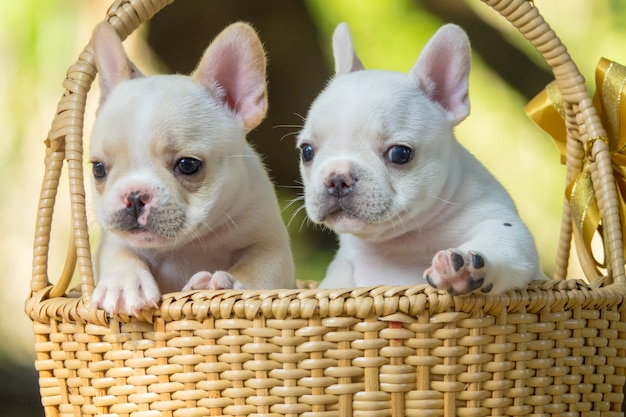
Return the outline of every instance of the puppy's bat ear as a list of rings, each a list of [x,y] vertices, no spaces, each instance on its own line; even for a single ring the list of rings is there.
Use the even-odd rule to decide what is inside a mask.
[[[350,31],[346,22],[341,22],[334,31],[332,42],[333,48],[333,53],[335,64],[335,74],[338,75],[365,69],[354,49]]]
[[[198,66],[192,75],[193,79],[201,84],[208,90],[220,97],[229,108],[242,119],[246,132],[259,125],[265,116],[267,109],[266,61],[265,54],[261,41],[253,28],[247,24],[239,22],[231,25],[222,31],[206,50]]]
[[[99,82],[101,93],[101,97],[100,102],[102,103],[110,93],[113,88],[121,81],[143,76],[136,67],[127,57],[122,46],[122,42],[114,27],[105,22],[101,22],[95,28],[92,36],[91,43],[94,49],[96,65],[99,75]]]
[[[450,121],[455,125],[459,123],[469,115],[470,107],[468,92],[468,81],[471,62],[471,49],[469,40],[465,32],[459,26],[448,24],[441,27],[429,41],[424,48],[418,60],[411,70],[409,75],[416,80],[419,86],[431,100],[441,105],[446,112]]]

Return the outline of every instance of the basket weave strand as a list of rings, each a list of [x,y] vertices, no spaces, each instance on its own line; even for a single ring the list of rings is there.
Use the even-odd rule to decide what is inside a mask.
[[[587,156],[610,250],[609,276],[592,284],[566,277],[572,229],[569,204],[565,203],[557,259],[557,280],[534,282],[525,289],[498,295],[449,296],[426,286],[316,290],[314,284],[302,282],[300,290],[244,291],[201,291],[165,294],[159,309],[144,311],[140,317],[110,317],[89,305],[94,283],[86,218],[83,170],[83,123],[86,97],[97,73],[89,44],[68,71],[61,99],[46,142],[45,170],[36,228],[31,293],[25,309],[32,320],[42,402],[48,416],[222,416],[315,417],[478,416],[499,415],[620,416],[626,369],[626,296],[621,233],[607,146],[600,138],[606,135],[577,68],[565,48],[531,2],[520,0],[484,1],[513,24],[533,44],[553,70],[565,103],[567,132],[566,184],[579,173]],[[73,237],[63,277],[51,286],[47,266],[53,213],[65,160],[70,183]],[[116,0],[106,17],[123,39],[172,0]],[[79,269],[82,295],[73,298],[65,295],[74,255]]]

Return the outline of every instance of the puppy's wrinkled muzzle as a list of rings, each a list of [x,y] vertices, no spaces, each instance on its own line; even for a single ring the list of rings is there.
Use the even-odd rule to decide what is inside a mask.
[[[389,199],[385,197],[383,205],[380,201],[381,193],[375,189],[371,180],[361,173],[357,174],[355,169],[334,170],[326,176],[316,194],[311,200],[313,202],[310,213],[313,220],[319,223],[323,222],[339,229],[344,222],[348,232],[354,227],[359,229],[368,223],[379,223],[388,212]]]
[[[123,198],[123,202],[117,211],[110,216],[109,226],[115,231],[123,233],[128,233],[143,242],[165,239],[176,238],[184,227],[187,216],[184,209],[178,205],[165,202],[159,195],[146,191],[134,190],[126,194]]]

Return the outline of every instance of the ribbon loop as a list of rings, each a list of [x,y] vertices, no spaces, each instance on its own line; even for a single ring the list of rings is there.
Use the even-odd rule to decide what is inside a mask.
[[[589,138],[585,148],[585,158],[581,172],[567,187],[566,195],[572,210],[573,233],[578,255],[586,264],[593,265],[592,270],[585,269],[585,273],[591,280],[601,274],[599,269],[605,267],[605,260],[598,261],[592,251],[592,241],[597,231],[606,247],[606,240],[603,235],[601,218],[591,179],[590,166],[591,162],[591,150],[596,140],[603,140],[608,144],[617,191],[621,222],[622,235],[626,237],[626,225],[624,221],[626,210],[625,195],[626,197],[626,129],[620,129],[626,125],[626,67],[601,57],[595,72],[596,89],[593,99],[593,104],[607,132],[607,137]],[[567,133],[565,123],[564,103],[556,82],[552,82],[541,92],[529,102],[525,109],[526,113],[534,122],[551,136],[561,155],[561,163],[565,163]]]

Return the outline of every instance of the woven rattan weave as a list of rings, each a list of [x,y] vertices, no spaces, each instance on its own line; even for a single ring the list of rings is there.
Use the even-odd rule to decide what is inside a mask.
[[[44,177],[37,220],[31,290],[25,309],[32,320],[41,397],[47,416],[256,416],[260,417],[409,416],[614,416],[621,415],[626,362],[626,287],[620,219],[607,146],[604,129],[587,93],[584,81],[564,47],[530,1],[518,0],[488,0],[484,2],[502,14],[533,44],[552,68],[563,98],[568,136],[566,185],[579,173],[585,160],[591,170],[608,252],[608,276],[592,278],[592,283],[566,276],[572,229],[569,204],[565,203],[555,280],[533,283],[526,289],[499,295],[452,297],[426,286],[361,288],[340,290],[211,291],[165,294],[161,307],[138,318],[112,317],[89,307],[94,285],[86,217],[83,175],[83,120],[86,97],[96,74],[91,46],[87,46],[67,74],[64,89],[47,141]],[[63,166],[69,175],[73,231],[66,271],[54,285],[49,284],[48,259],[52,215]],[[145,0],[116,1],[105,18],[125,37],[171,1]],[[80,297],[65,295],[75,260],[80,277]]]

